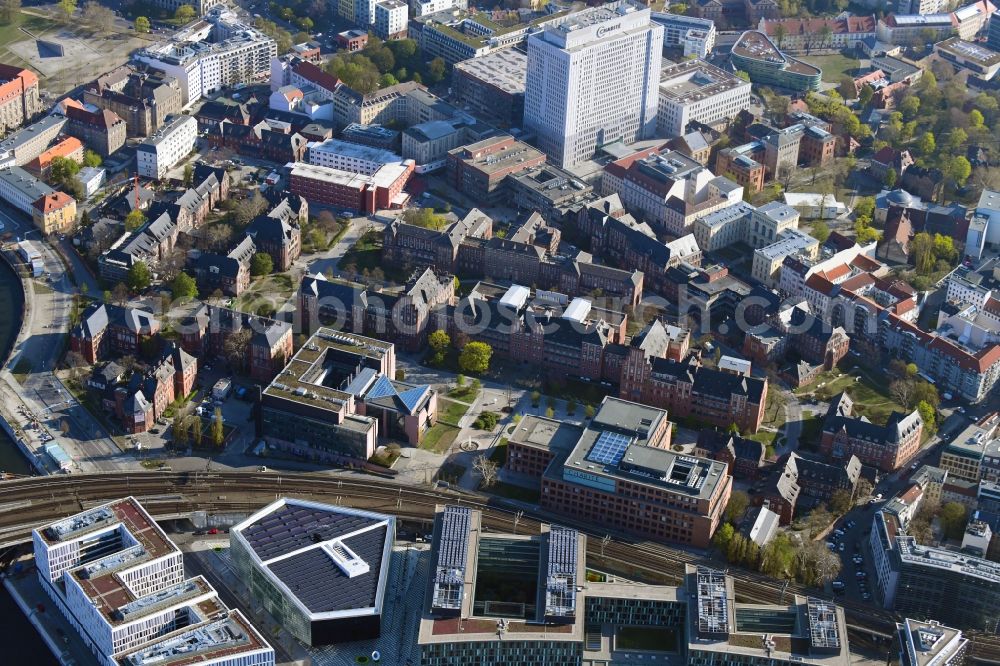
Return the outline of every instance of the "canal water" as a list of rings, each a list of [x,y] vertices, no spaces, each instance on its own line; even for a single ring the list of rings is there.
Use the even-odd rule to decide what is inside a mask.
[[[3,647],[4,655],[0,660],[3,664],[41,666],[57,666],[57,661],[4,587],[0,586],[0,631],[0,643]],[[6,361],[20,328],[23,308],[23,292],[19,279],[6,261],[0,260],[0,357]],[[0,429],[0,470],[10,473],[26,475],[31,473],[31,467],[12,440]]]

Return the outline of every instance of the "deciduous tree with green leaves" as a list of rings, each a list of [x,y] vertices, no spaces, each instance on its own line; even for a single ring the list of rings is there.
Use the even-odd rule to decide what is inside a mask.
[[[137,209],[132,211],[126,216],[125,223],[125,229],[128,231],[132,231],[142,226],[145,222],[145,215],[141,210]]]
[[[254,255],[251,260],[250,271],[252,276],[261,276],[270,274],[273,270],[273,261],[270,255],[263,252],[259,252]]]
[[[149,287],[151,280],[150,272],[146,264],[140,261],[131,266],[126,276],[126,286],[134,293],[140,293]]]
[[[135,31],[140,34],[148,34],[151,30],[151,26],[150,22],[148,18],[144,16],[138,16],[135,20]]]
[[[174,300],[188,300],[197,297],[198,292],[195,280],[189,275],[182,271],[174,279],[171,283],[171,293]]]
[[[192,6],[186,4],[178,7],[173,17],[179,21],[185,22],[193,20],[196,16],[196,12]]]

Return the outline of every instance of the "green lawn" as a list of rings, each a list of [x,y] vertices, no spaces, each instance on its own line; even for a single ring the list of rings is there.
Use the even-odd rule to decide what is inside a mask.
[[[854,403],[855,416],[865,416],[875,424],[884,424],[893,411],[906,412],[904,408],[892,399],[888,393],[888,382],[885,377],[877,378],[864,370],[855,370],[850,375],[837,370],[821,373],[815,382],[795,390],[800,394],[815,394],[817,398],[827,400],[843,391],[847,391]]]
[[[470,406],[466,403],[441,398],[438,402],[438,418],[440,422],[457,426],[460,420],[468,410]]]
[[[443,423],[439,422],[425,432],[419,446],[419,448],[437,453],[444,453],[451,447],[460,432],[459,428]]]
[[[458,400],[471,403],[475,397],[476,391],[471,385],[471,383],[468,383],[464,386],[458,387],[451,389],[448,393],[448,397]]]
[[[848,58],[841,54],[834,55],[796,56],[801,60],[818,67],[822,70],[822,81],[830,83],[839,83],[845,75],[853,77],[853,72],[859,68],[860,64],[858,60],[853,58]]]

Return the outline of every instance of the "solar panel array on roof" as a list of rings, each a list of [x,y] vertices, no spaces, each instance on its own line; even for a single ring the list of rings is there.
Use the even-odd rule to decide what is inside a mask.
[[[728,606],[729,603],[725,573],[705,567],[698,567],[696,572],[697,596],[698,630],[699,634],[720,635],[728,635],[730,632]]]
[[[832,650],[840,648],[840,639],[836,608],[833,604],[818,598],[810,597],[807,602],[807,606],[811,648]]]
[[[557,526],[552,526],[548,538],[547,569],[545,600],[545,615],[567,617],[575,616],[578,543],[579,535],[576,530]]]
[[[466,507],[447,506],[441,514],[441,535],[438,543],[437,562],[432,603],[432,608],[447,609],[460,609],[462,600],[468,551],[468,537],[471,519],[470,509]]]
[[[323,548],[311,548],[291,557],[279,560],[267,566],[278,577],[310,612],[315,614],[369,608],[375,606],[387,528],[383,525],[342,540],[361,559],[369,565],[369,573],[348,577]]]
[[[631,436],[616,432],[610,431],[603,431],[598,437],[586,458],[600,464],[617,465],[623,456],[627,447],[631,444],[633,439]]]
[[[290,504],[286,504],[241,530],[243,537],[261,560],[266,561],[312,544],[330,540],[342,535],[350,533],[381,521],[376,519]]]

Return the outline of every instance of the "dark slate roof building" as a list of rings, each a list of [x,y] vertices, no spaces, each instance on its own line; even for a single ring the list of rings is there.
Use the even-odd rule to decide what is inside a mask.
[[[255,598],[299,640],[313,647],[340,642],[378,638],[395,533],[395,517],[360,510],[289,498],[284,498],[269,505],[232,529],[230,538],[233,561],[242,580],[254,581],[251,591]]]

